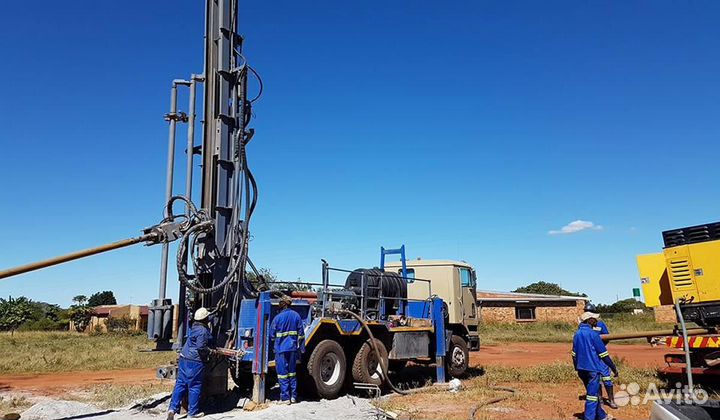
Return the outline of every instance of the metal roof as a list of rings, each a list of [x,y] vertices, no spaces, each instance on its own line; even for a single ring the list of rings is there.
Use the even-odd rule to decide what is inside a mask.
[[[535,301],[576,301],[581,300],[586,301],[590,298],[577,296],[553,295],[549,295],[525,293],[509,292],[487,291],[478,291],[476,297],[477,301],[505,301],[512,302]]]

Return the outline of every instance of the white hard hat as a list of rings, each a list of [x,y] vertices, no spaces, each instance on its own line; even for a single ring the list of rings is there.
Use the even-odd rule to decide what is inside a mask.
[[[592,312],[584,312],[581,316],[580,318],[582,322],[586,321],[591,318],[598,319],[599,319],[600,315]]]
[[[201,321],[205,320],[209,316],[209,312],[206,308],[202,307],[195,312],[194,316],[194,320],[197,321]]]

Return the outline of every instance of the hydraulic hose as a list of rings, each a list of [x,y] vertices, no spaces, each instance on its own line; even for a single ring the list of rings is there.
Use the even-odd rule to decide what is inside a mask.
[[[491,386],[487,388],[489,389],[499,391],[509,392],[511,394],[503,396],[490,399],[481,402],[473,406],[470,411],[469,418],[470,420],[474,420],[477,412],[481,407],[501,402],[506,400],[510,398],[515,395],[517,391],[513,388],[496,386]]]
[[[379,350],[375,342],[375,338],[366,322],[359,316],[351,311],[343,310],[339,310],[335,313],[349,315],[356,319],[360,323],[364,330],[368,333],[370,345],[378,360],[378,363],[381,368],[381,374],[386,384],[395,392],[402,395],[409,395],[410,393],[404,390],[398,388],[390,381],[387,368]]]

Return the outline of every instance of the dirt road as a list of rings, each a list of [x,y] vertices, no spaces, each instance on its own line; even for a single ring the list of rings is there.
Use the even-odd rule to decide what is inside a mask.
[[[17,375],[0,375],[0,392],[7,391],[21,391],[43,396],[53,396],[61,394],[70,389],[81,389],[103,384],[132,384],[141,383],[151,380],[155,380],[155,369],[131,369],[127,370],[118,370],[95,372],[76,372]]]

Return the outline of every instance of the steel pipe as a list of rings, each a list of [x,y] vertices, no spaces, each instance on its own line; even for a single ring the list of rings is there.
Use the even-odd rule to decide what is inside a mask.
[[[172,81],[170,111],[165,117],[169,122],[168,149],[168,153],[166,179],[165,205],[167,205],[172,197],[174,173],[175,151],[175,141],[177,121],[180,117],[177,110],[177,87],[180,85],[185,86],[189,86],[191,82],[181,79],[177,79]],[[159,288],[159,299],[162,300],[166,298],[167,273],[169,248],[169,243],[163,243],[161,253],[160,281]],[[168,209],[166,213],[172,212]]]
[[[607,341],[642,338],[648,338],[662,336],[677,336],[678,330],[658,330],[656,331],[642,331],[627,333],[604,334],[600,336],[602,340]],[[693,329],[687,329],[687,336],[693,336],[713,333],[713,330],[702,328],[697,328]]]
[[[153,241],[157,238],[155,234],[147,234],[142,236],[123,240],[104,245],[75,252],[41,261],[20,266],[0,271],[0,279],[2,279],[18,275],[67,262],[79,259],[101,253],[130,246],[142,242]]]

